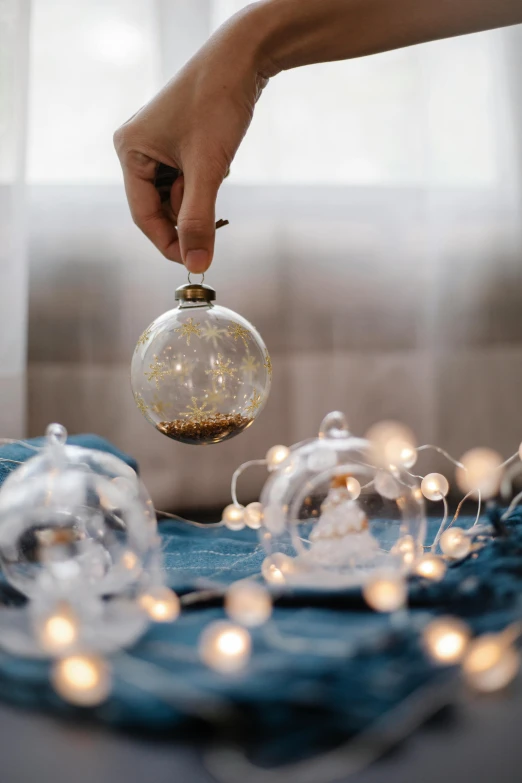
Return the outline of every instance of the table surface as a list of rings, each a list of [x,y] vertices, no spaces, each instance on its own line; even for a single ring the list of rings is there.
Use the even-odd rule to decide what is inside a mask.
[[[201,751],[188,743],[146,740],[90,726],[66,723],[52,717],[0,706],[0,780],[4,783],[39,783],[43,780],[55,783],[137,783],[143,781],[154,783],[211,783],[214,779],[205,767]],[[522,779],[522,677],[507,693],[481,698],[466,696],[449,715],[430,722],[386,757],[360,773],[342,780],[354,783],[512,783],[519,783]]]

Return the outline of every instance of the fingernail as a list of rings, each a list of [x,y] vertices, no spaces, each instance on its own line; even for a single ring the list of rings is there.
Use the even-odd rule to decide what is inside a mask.
[[[185,264],[188,270],[193,273],[202,273],[207,270],[209,263],[209,254],[207,250],[189,250],[186,255]]]

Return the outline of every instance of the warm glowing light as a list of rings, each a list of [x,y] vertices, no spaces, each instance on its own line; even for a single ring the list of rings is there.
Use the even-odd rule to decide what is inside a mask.
[[[245,524],[252,529],[258,529],[261,527],[263,515],[263,509],[261,503],[257,502],[249,503],[244,510],[243,517]]]
[[[64,658],[55,663],[51,676],[53,685],[58,694],[65,700],[74,704],[82,706],[93,706],[105,700],[109,694],[111,685],[110,669],[107,663],[101,658],[97,656],[78,655]]]
[[[374,425],[368,430],[366,437],[370,442],[374,458],[379,465],[386,468],[392,465],[403,465],[407,467],[415,464],[416,458],[415,439],[411,430],[401,423],[392,421],[383,421]]]
[[[128,550],[123,554],[122,559],[122,563],[125,569],[129,570],[133,570],[138,564],[138,558],[134,552]]]
[[[473,491],[476,497],[479,490],[483,499],[489,499],[497,495],[501,479],[501,472],[499,468],[502,463],[502,457],[496,451],[486,448],[475,448],[465,453],[460,460],[463,467],[456,470],[456,477],[459,488],[466,494]]]
[[[225,598],[225,609],[230,618],[236,622],[248,627],[252,627],[260,625],[267,621],[272,611],[272,601],[266,589],[261,585],[249,580],[242,580],[232,584],[227,591]]]
[[[432,501],[438,501],[447,495],[449,488],[449,484],[446,478],[442,474],[436,473],[430,473],[423,478],[421,484],[421,491],[425,498]]]
[[[408,470],[414,466],[417,460],[417,452],[415,448],[409,445],[405,445],[402,449],[399,456],[399,463],[403,465]]]
[[[434,581],[441,581],[446,573],[446,563],[439,557],[432,554],[427,554],[420,559],[416,565],[415,570],[416,574],[424,578]]]
[[[287,576],[295,571],[295,565],[293,559],[281,553],[276,553],[265,558],[262,564],[261,570],[262,574],[266,581],[275,584],[281,584],[285,582]]]
[[[472,541],[461,528],[456,527],[445,530],[440,539],[440,543],[441,551],[450,558],[457,559],[461,559],[467,557],[471,551]]]
[[[391,554],[399,557],[404,565],[412,565],[423,553],[423,549],[421,545],[417,544],[412,535],[404,535],[397,540],[391,550]]]
[[[173,591],[166,587],[159,586],[150,588],[147,592],[142,594],[139,598],[140,605],[147,613],[152,620],[156,622],[172,622],[179,616],[181,609],[179,598]]]
[[[276,469],[286,460],[290,453],[290,451],[287,446],[281,445],[277,445],[270,448],[267,452],[265,457],[268,463],[268,470],[271,471]]]
[[[472,642],[463,663],[463,673],[469,684],[477,690],[483,692],[494,692],[507,686],[514,678],[519,670],[520,660],[517,651],[500,636],[493,634],[487,634]]]
[[[229,504],[223,511],[222,516],[222,520],[227,528],[233,531],[237,531],[242,529],[245,527],[244,512],[244,506],[237,504]]]
[[[250,635],[246,629],[228,622],[218,621],[208,625],[201,634],[199,645],[199,652],[202,660],[207,666],[223,673],[231,673],[241,670],[248,662],[251,651],[251,640]]]
[[[407,587],[404,578],[398,573],[392,571],[372,576],[363,587],[363,596],[366,602],[370,607],[379,612],[392,612],[404,607],[407,599]]]
[[[78,638],[78,625],[77,620],[72,610],[68,604],[63,603],[59,605],[54,613],[48,616],[39,624],[37,633],[39,642],[42,648],[47,652],[51,654],[58,654],[62,653],[76,642]]]
[[[463,657],[469,642],[470,630],[466,624],[452,617],[441,617],[429,623],[426,627],[423,634],[423,640],[426,651],[437,662],[450,665],[458,663]]]
[[[361,490],[361,486],[359,482],[356,478],[352,477],[347,477],[346,482],[346,487],[349,493],[352,500],[356,500],[360,496]]]

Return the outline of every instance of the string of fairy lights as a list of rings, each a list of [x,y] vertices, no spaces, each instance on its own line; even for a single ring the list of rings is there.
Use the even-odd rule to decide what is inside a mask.
[[[410,472],[422,451],[436,449],[456,467],[456,484],[465,495],[450,522],[446,498],[451,484],[441,472],[412,477],[420,479],[419,491],[428,502],[443,503],[444,513],[437,535],[427,551],[410,536],[399,537],[392,551],[402,562],[403,569],[371,572],[362,587],[363,599],[372,610],[403,619],[408,616],[408,579],[412,574],[428,581],[442,581],[449,565],[471,556],[483,546],[491,532],[488,526],[479,523],[480,511],[471,527],[466,529],[455,525],[465,498],[472,498],[481,503],[496,496],[505,477],[505,468],[510,467],[509,484],[522,469],[522,449],[504,461],[494,450],[473,448],[457,460],[438,447],[427,445],[417,447],[404,439],[402,431],[399,439],[389,436],[386,441],[395,462]],[[231,676],[247,667],[252,654],[251,628],[262,628],[266,642],[292,652],[300,642],[324,655],[326,639],[317,642],[294,635],[291,639],[278,630],[271,619],[274,600],[284,588],[295,567],[293,558],[278,551],[264,558],[259,576],[237,581],[226,588],[220,585],[205,591],[196,591],[180,596],[164,585],[151,585],[137,596],[137,604],[152,623],[173,623],[196,601],[222,596],[226,619],[210,622],[204,629],[198,642],[198,655],[203,664],[224,676]],[[470,628],[460,619],[448,615],[426,622],[421,632],[424,649],[432,661],[444,666],[460,666],[465,681],[477,691],[490,692],[504,688],[517,674],[521,663],[516,644],[522,634],[522,623],[515,623],[499,633],[473,637]],[[57,693],[68,702],[85,707],[99,704],[110,696],[113,678],[110,659],[95,649],[79,650],[80,619],[67,601],[63,600],[35,620],[35,638],[41,652],[53,659],[50,680]],[[270,474],[280,470],[292,452],[287,446],[277,445],[270,448],[264,459],[252,460],[240,466],[233,474],[231,486],[232,503],[224,509],[221,524],[232,532],[247,528],[259,531],[263,526],[263,506],[257,501],[244,506],[238,502],[237,483],[244,470],[254,466],[265,467]],[[355,478],[351,477],[348,490],[355,499],[362,489]],[[2,443],[16,443],[37,452],[41,449],[28,442],[3,439]],[[151,662],[147,668],[161,678],[169,675]],[[522,500],[521,493],[514,497],[504,517]],[[0,458],[3,463],[22,464],[19,460]],[[168,645],[171,654],[176,655],[176,645]],[[333,654],[340,655],[333,638]],[[189,524],[207,527],[190,520],[182,520]]]

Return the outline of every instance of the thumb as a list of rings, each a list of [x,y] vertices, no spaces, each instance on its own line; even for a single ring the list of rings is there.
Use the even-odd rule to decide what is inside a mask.
[[[208,269],[212,260],[214,250],[215,228],[215,204],[218,190],[222,181],[222,177],[210,174],[208,170],[204,171],[201,166],[192,166],[184,170],[184,188],[182,204],[178,215],[177,226],[182,259],[189,272],[202,273]]]

